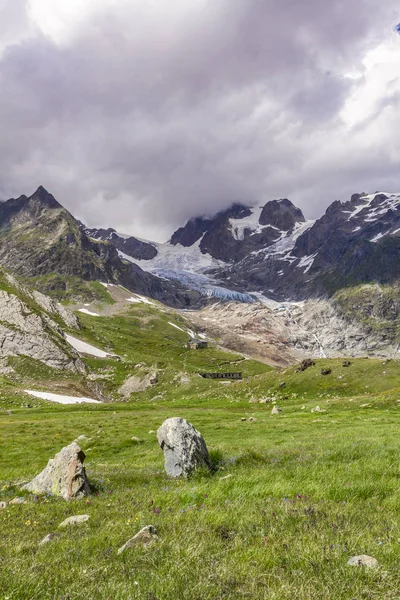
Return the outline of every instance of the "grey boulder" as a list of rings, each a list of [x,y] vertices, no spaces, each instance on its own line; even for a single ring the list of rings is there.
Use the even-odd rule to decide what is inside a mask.
[[[84,523],[88,521],[90,517],[90,515],[89,515],[83,514],[85,515],[80,515],[72,516],[66,519],[61,523],[60,523],[58,527],[61,528],[65,528],[69,526],[79,525]]]
[[[371,557],[367,555],[358,555],[360,556],[355,556],[349,559],[347,563],[348,566],[364,566],[368,568],[378,568],[379,564],[377,560],[373,557]]]
[[[138,532],[134,537],[129,540],[118,550],[118,555],[129,549],[135,546],[141,545],[146,546],[158,540],[157,530],[154,526],[150,525],[145,527]]]
[[[72,444],[62,449],[59,453],[55,455],[54,459],[50,459],[47,465],[43,471],[29,483],[22,488],[36,494],[48,494],[61,497],[67,500],[87,496],[90,492],[90,488],[83,463],[85,459],[85,454],[77,443],[73,442]]]
[[[204,467],[211,469],[212,465],[206,444],[201,434],[185,419],[176,417],[167,419],[157,431],[157,438],[160,446],[164,453],[165,463],[165,470],[170,477],[178,477],[182,476],[187,477],[197,468]]]

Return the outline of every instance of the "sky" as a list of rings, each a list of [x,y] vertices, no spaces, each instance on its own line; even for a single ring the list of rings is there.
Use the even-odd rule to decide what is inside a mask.
[[[32,193],[41,184],[71,212],[91,227],[110,227],[139,237],[163,241],[192,216],[213,214],[235,202],[257,205],[288,196],[310,218],[319,217],[334,199],[347,200],[353,192],[400,191],[400,36],[394,29],[400,21],[400,6],[397,0],[198,0],[0,0],[0,200]]]

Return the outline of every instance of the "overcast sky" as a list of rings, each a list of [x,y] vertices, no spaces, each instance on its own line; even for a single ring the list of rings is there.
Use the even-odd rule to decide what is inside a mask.
[[[73,213],[91,226],[112,226],[121,231],[162,241],[191,216],[216,212],[235,201],[258,205],[275,198],[288,197],[310,218],[320,216],[328,204],[358,191],[400,191],[400,35],[393,31],[400,18],[399,0],[139,0],[0,0],[0,199],[32,193],[40,183]]]

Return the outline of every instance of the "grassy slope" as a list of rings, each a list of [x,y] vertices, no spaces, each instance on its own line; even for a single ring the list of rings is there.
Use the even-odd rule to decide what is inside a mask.
[[[106,390],[113,394],[126,376],[138,372],[134,367],[139,361],[160,369],[158,386],[123,403],[62,407],[22,396],[18,378],[36,387],[79,386],[83,382],[48,370],[34,370],[29,362],[19,362],[17,380],[2,380],[0,407],[12,408],[12,415],[0,411],[0,502],[21,494],[14,482],[27,479],[43,468],[49,457],[82,433],[90,439],[82,444],[87,453],[87,470],[98,491],[91,499],[67,503],[61,500],[28,498],[25,504],[0,510],[0,598],[19,599],[187,599],[194,600],[251,598],[256,599],[399,599],[400,577],[397,566],[400,548],[399,513],[399,416],[400,366],[397,361],[357,360],[347,369],[338,361],[322,360],[302,374],[291,369],[279,373],[251,360],[239,363],[246,380],[229,385],[203,380],[194,374],[203,368],[218,370],[240,357],[213,348],[198,353],[181,348],[187,335],[168,325],[168,320],[184,326],[170,312],[135,304],[127,317],[97,318],[84,316],[82,337],[123,357],[121,361],[88,359],[92,371],[108,375]],[[199,472],[189,481],[168,481],[163,470],[163,457],[153,432],[169,416],[184,416],[202,432],[219,468],[213,476]],[[149,549],[137,548],[119,557],[116,550],[141,527],[151,523],[157,527],[161,540]],[[61,539],[39,549],[38,542],[68,515],[90,513],[89,523],[62,533]],[[349,556],[363,553],[375,556],[383,567],[376,572],[345,567]],[[276,397],[284,412],[272,418],[270,404],[249,404],[250,398]],[[183,386],[173,380],[181,372],[193,374],[190,383]],[[333,375],[322,376],[319,369],[330,364]],[[317,403],[326,413],[310,413]],[[165,395],[152,403],[150,398],[161,393]],[[252,416],[257,420],[242,422],[240,418]],[[135,434],[143,443],[130,441]]]

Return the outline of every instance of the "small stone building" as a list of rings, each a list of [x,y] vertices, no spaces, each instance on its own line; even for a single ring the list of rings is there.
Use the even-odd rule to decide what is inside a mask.
[[[204,349],[208,348],[208,342],[204,340],[193,338],[192,338],[187,342],[186,347],[189,349],[196,349],[194,350]]]
[[[225,373],[203,373],[199,374],[204,378],[207,379],[228,380],[242,380],[242,373],[240,372],[227,372]]]

